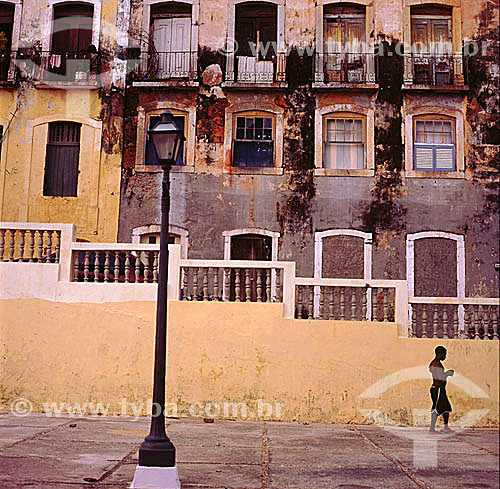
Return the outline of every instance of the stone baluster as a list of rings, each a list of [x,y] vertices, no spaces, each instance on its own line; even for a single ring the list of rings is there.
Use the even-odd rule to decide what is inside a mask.
[[[30,235],[29,254],[28,260],[29,262],[33,262],[34,260],[34,252],[35,234],[35,230],[29,230]]]
[[[73,281],[77,282],[79,278],[79,252],[77,251],[74,252],[73,271]]]
[[[266,302],[271,302],[272,298],[271,297],[271,269],[267,268],[266,270],[265,268],[265,284],[266,298]]]
[[[144,283],[150,282],[151,274],[150,256],[150,252],[145,251],[147,252],[144,252]]]
[[[367,289],[363,289],[362,292],[361,296],[362,298],[362,321],[366,321],[367,315]]]
[[[54,231],[50,230],[48,231],[47,232],[47,260],[52,263],[54,261],[52,257],[52,236],[53,232]]]
[[[353,321],[357,319],[357,289],[355,288],[351,288],[351,320]]]
[[[182,293],[181,300],[185,301],[188,300],[188,272],[189,268],[187,267],[181,267],[181,273]]]
[[[471,332],[472,321],[473,319],[471,313],[471,306],[469,305],[464,305],[464,329],[465,327],[464,334],[463,332],[465,338],[470,338]]]
[[[209,299],[208,277],[208,273],[209,267],[204,267],[203,270],[203,280],[202,287],[203,297],[203,301],[208,301]]]
[[[219,299],[219,267],[215,267],[211,270],[213,270],[213,297],[212,299],[216,301]]]
[[[89,280],[90,257],[90,251],[88,250],[85,251],[84,262],[84,282],[88,282]]]
[[[6,229],[0,229],[0,261],[3,261],[5,244],[5,237]]]
[[[442,322],[443,326],[443,338],[449,338],[448,329],[448,315],[447,311],[448,307],[446,304],[444,305],[443,306]]]
[[[15,238],[15,236],[16,230],[11,229],[10,232],[10,243],[9,258],[9,262],[12,262],[14,259]]]
[[[382,291],[383,303],[383,321],[388,323],[389,319],[389,315],[388,296],[389,290],[386,288],[382,288],[381,291]]]
[[[308,286],[308,292],[309,290],[308,299],[308,308],[307,313],[308,319],[313,319],[314,303],[314,287],[312,286]]]
[[[422,337],[425,338],[429,337],[428,334],[428,321],[427,308],[427,304],[422,304]]]
[[[345,311],[344,296],[344,292],[345,288],[344,287],[340,287],[340,320],[345,320]]]
[[[251,302],[251,286],[250,269],[246,268],[244,271],[245,279],[245,301],[247,302]]]
[[[456,338],[458,337],[459,333],[459,329],[458,310],[458,305],[456,308],[454,305],[453,310],[453,337]]]
[[[433,310],[433,314],[432,333],[432,337],[437,339],[438,335],[439,320],[438,309],[438,305],[434,303]]]
[[[417,313],[418,307],[417,309],[416,305],[411,305],[410,303],[411,317],[411,327],[410,336],[412,337],[416,337],[417,333]]]
[[[282,302],[282,297],[283,299],[282,293],[281,268],[277,268],[275,269],[276,273],[276,301],[278,302]]]
[[[135,273],[135,283],[138,283],[140,279],[140,268],[141,260],[140,255],[141,257],[141,253],[139,250],[137,253],[136,251],[135,261],[135,265],[134,269]]]
[[[128,283],[129,283],[130,279],[129,280],[130,268],[130,264],[131,266],[130,259],[130,253],[131,252],[127,251],[125,253],[125,282]]]
[[[120,268],[120,251],[115,251],[114,254],[114,282],[117,283],[119,282]]]
[[[473,306],[473,319],[474,335],[474,339],[480,339],[480,333],[481,319],[479,315],[480,311],[478,306]]]
[[[229,301],[230,295],[230,268],[224,268],[224,282],[223,286],[224,296],[224,301]]]
[[[379,321],[378,314],[379,310],[378,297],[378,289],[376,288],[372,288],[372,305],[373,313],[372,320],[377,322]]]
[[[296,312],[297,319],[301,319],[302,317],[302,288],[304,287],[300,285],[296,287],[296,306],[297,314]]]
[[[328,313],[328,318],[329,320],[333,320],[334,318],[334,287],[329,287],[329,294]]]
[[[263,270],[261,269],[257,269],[256,272],[256,288],[257,298],[257,302],[262,302],[262,274]]]
[[[38,245],[37,250],[38,258],[38,262],[41,262],[43,257],[43,244],[44,232],[43,230],[39,230],[38,233]]]
[[[99,282],[99,275],[101,268],[101,264],[100,266],[101,260],[101,256],[102,252],[100,251],[96,251],[94,255],[93,272],[94,275],[93,280],[95,282]]]
[[[478,305],[478,330],[481,339],[487,339],[488,331],[487,333],[488,324],[485,312],[482,305]],[[481,337],[481,334],[481,330],[483,330],[483,333]]]
[[[20,233],[21,237],[20,235],[19,256],[19,261],[21,262],[25,261],[24,260],[25,240],[26,230],[21,230]]]
[[[59,263],[60,258],[60,254],[61,236],[61,232],[62,231],[58,230],[56,232],[56,241],[55,258],[55,262],[58,263]]]
[[[237,268],[235,270],[235,302],[240,302],[241,300],[240,294],[241,280],[241,269]]]
[[[110,264],[110,251],[105,251],[104,273],[104,282],[109,282]]]
[[[492,327],[492,339],[494,340],[498,340],[499,338],[498,328],[499,326],[499,319],[498,314],[496,310],[498,306],[492,305],[490,307],[490,311]]]
[[[198,300],[198,267],[194,267],[193,269],[192,267],[193,273],[193,300],[196,301]]]
[[[158,283],[158,264],[159,252],[157,251],[153,251],[153,283]],[[185,297],[187,290],[187,284],[184,290],[184,299],[187,297]],[[186,278],[187,273],[186,269],[182,269],[184,270],[184,278]]]
[[[325,291],[324,287],[320,286],[320,290],[319,307],[319,319],[323,319],[324,315],[324,305],[325,295]]]

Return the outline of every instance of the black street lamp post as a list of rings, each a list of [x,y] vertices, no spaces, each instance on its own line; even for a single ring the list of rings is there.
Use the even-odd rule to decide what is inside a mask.
[[[165,393],[166,359],[168,268],[169,254],[168,250],[169,232],[170,186],[169,178],[170,168],[176,161],[184,140],[183,131],[177,127],[170,112],[166,111],[161,116],[161,120],[150,129],[149,134],[163,169],[162,193],[161,198],[161,222],[159,268],[157,304],[154,373],[153,398],[153,410],[149,435],[145,439],[139,450],[139,466],[148,467],[175,467],[175,448],[165,432]]]

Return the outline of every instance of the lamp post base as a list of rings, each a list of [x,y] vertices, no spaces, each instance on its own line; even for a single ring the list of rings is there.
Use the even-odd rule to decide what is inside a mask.
[[[143,466],[137,465],[133,480],[130,487],[132,489],[181,489],[177,465],[170,467],[155,467]]]

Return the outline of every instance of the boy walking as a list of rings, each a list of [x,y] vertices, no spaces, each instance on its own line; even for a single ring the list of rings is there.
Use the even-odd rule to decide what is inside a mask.
[[[449,414],[452,410],[451,406],[446,393],[446,379],[454,375],[454,370],[445,371],[441,362],[446,359],[447,350],[442,346],[435,347],[435,357],[429,365],[429,369],[433,378],[433,383],[430,392],[432,401],[431,418],[431,425],[429,431],[430,434],[449,433],[454,432],[448,427]],[[439,415],[443,415],[444,429],[440,432],[436,430],[436,423]]]

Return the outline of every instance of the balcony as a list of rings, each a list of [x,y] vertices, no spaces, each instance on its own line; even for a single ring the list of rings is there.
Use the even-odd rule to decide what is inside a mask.
[[[224,86],[229,87],[286,87],[286,53],[279,53],[271,58],[273,60],[260,60],[256,57],[250,56],[240,56],[228,55],[226,63],[225,81]]]
[[[150,51],[146,52],[141,52],[139,59],[136,63],[132,73],[133,81],[134,86],[176,85],[193,86],[197,86],[198,68],[198,53],[194,51],[165,52]]]
[[[100,72],[100,56],[98,53],[84,52],[63,52],[59,53],[49,52],[36,52],[32,53],[18,53],[16,60],[16,65],[19,70],[20,77],[32,79],[36,83],[41,86],[45,85],[50,86],[54,86],[97,87],[99,79],[98,75]]]
[[[463,55],[439,54],[408,54],[404,56],[405,62],[404,88],[433,89],[440,88],[446,91],[453,90],[464,90],[465,86],[464,73],[467,73],[466,64]]]
[[[372,88],[376,86],[376,72],[375,55],[372,53],[352,53],[341,52],[337,53],[315,53],[315,59],[314,88],[332,88],[361,87]]]

